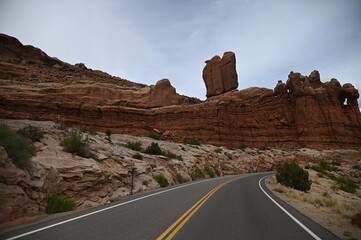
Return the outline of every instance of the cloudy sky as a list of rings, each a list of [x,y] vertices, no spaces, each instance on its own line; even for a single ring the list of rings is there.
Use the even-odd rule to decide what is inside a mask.
[[[73,64],[80,62],[93,69],[98,69],[129,80],[150,85],[164,78],[169,78],[180,94],[205,99],[206,90],[202,77],[204,61],[229,50],[236,53],[239,89],[255,86],[273,88],[279,79],[286,81],[290,70],[308,75],[314,69],[319,70],[323,81],[327,81],[334,76],[342,83],[350,82],[359,90],[361,86],[361,0],[198,0],[110,0],[106,1],[42,0],[0,0],[0,32],[16,37],[24,44],[29,44],[40,48],[49,55]]]

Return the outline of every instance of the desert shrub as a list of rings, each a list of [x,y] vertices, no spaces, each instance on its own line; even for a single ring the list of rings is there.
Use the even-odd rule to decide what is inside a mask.
[[[63,212],[70,211],[75,209],[75,204],[73,200],[69,197],[63,194],[55,193],[49,193],[47,197],[47,202],[46,213],[50,214],[54,213],[58,213]]]
[[[209,177],[214,178],[215,177],[215,173],[213,168],[208,166],[205,166],[204,170],[208,175]]]
[[[140,142],[126,142],[128,143],[124,146],[126,147],[133,150],[137,151],[141,151],[142,149],[142,143]]]
[[[356,165],[352,166],[353,169],[357,170],[361,170],[361,165]]]
[[[111,141],[111,138],[110,138],[112,134],[112,131],[108,129],[107,131],[106,129],[106,140]]]
[[[338,168],[336,167],[337,166],[340,166],[336,164],[341,164],[337,162],[332,162],[333,165],[336,165],[336,166],[331,166],[329,164],[326,160],[320,160],[319,164],[318,165],[313,167],[313,171],[314,170],[330,177],[328,173],[325,171],[333,171],[337,172],[342,170]]]
[[[167,179],[163,174],[158,174],[154,176],[154,179],[158,182],[161,187],[166,187],[170,184],[169,183]]]
[[[192,179],[192,180],[201,179],[205,177],[204,174],[200,168],[196,167],[195,169],[190,175]]]
[[[82,133],[77,129],[72,129],[69,133],[67,137],[60,142],[60,145],[63,147],[64,151],[83,157],[90,157],[90,147],[89,142],[87,137],[84,137]]]
[[[151,164],[148,165],[153,169],[156,168],[156,164],[151,163]]]
[[[322,173],[318,172],[317,175],[319,178],[323,178],[324,176]]]
[[[145,153],[155,155],[163,155],[163,152],[157,143],[152,142],[150,146],[149,146],[145,149]]]
[[[33,146],[26,141],[23,137],[19,135],[15,132],[11,130],[8,126],[4,124],[0,124],[0,146],[4,147],[8,155],[12,160],[15,165],[21,168],[27,168],[31,166],[31,162],[30,159],[34,154],[35,156],[35,150]]]
[[[309,180],[309,176],[308,172],[304,170],[294,162],[287,162],[277,168],[276,173],[276,178],[278,182],[288,187],[291,187],[297,189],[297,190],[306,191],[310,190],[310,187],[312,183],[313,182]]]
[[[141,160],[143,159],[143,156],[141,154],[137,153],[131,156],[136,159]]]
[[[344,191],[347,192],[351,193],[355,193],[357,188],[357,185],[349,178],[340,177],[335,179],[335,181],[339,184],[339,188]]]
[[[218,153],[222,153],[222,149],[220,148],[218,148],[214,150],[216,151],[214,152]]]
[[[227,156],[228,159],[231,160],[232,160],[232,155],[230,153],[226,152],[224,152],[224,155]]]
[[[38,141],[43,137],[44,133],[43,131],[42,131],[38,128],[34,126],[30,125],[29,125],[25,127],[17,130],[16,133],[17,133],[32,140],[32,142],[34,142]]]
[[[191,145],[195,145],[199,146],[201,144],[195,139],[189,139],[187,140],[183,143]]]
[[[94,129],[89,129],[87,130],[89,134],[93,136],[97,135],[97,131]]]
[[[183,183],[187,182],[187,178],[186,180],[181,174],[177,173],[175,176],[176,181],[179,183]]]
[[[239,149],[243,151],[245,151],[247,147],[244,143],[242,143],[239,145]]]
[[[163,155],[170,158],[177,159],[181,161],[183,160],[183,159],[181,155],[177,155],[169,151],[164,151],[166,152],[162,152],[162,156]]]
[[[149,132],[147,136],[150,138],[157,140],[161,140],[161,136],[155,131],[153,130]]]
[[[336,166],[341,166],[341,163],[337,161],[333,161],[332,164]]]
[[[146,180],[143,180],[142,183],[143,185],[148,186],[149,184],[150,183]]]
[[[214,171],[217,176],[221,176],[221,173],[219,169],[218,168],[214,168]]]

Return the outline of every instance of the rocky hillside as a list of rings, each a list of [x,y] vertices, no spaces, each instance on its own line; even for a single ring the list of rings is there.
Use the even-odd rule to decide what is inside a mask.
[[[123,134],[113,134],[109,137],[104,133],[82,128],[84,137],[87,136],[90,144],[91,155],[86,158],[65,152],[60,145],[61,140],[67,137],[71,129],[61,124],[48,121],[14,120],[0,120],[14,130],[31,125],[40,128],[45,134],[39,141],[34,143],[36,154],[31,160],[31,167],[23,169],[16,166],[3,147],[0,147],[0,217],[1,223],[18,219],[23,217],[40,215],[45,213],[47,194],[53,192],[66,194],[74,200],[78,209],[101,205],[130,194],[132,190],[135,193],[160,187],[154,177],[162,173],[171,185],[183,182],[182,178],[188,181],[199,178],[250,172],[267,171],[274,170],[279,163],[289,160],[294,160],[302,164],[317,164],[320,159],[337,160],[351,164],[359,164],[361,157],[361,152],[356,150],[320,150],[281,148],[249,148],[243,144],[240,148],[234,148],[201,144],[197,145],[195,141],[191,144],[179,143]],[[154,142],[158,144],[163,152],[168,152],[167,156],[147,154],[143,151]],[[141,151],[132,150],[126,146],[130,142],[141,142]]]
[[[111,129],[112,132],[144,135],[151,130],[156,129],[167,139],[181,142],[187,140],[196,139],[201,142],[217,145],[237,146],[241,143],[257,147],[288,145],[329,148],[359,148],[361,144],[361,116],[357,100],[360,93],[350,84],[341,84],[335,79],[322,83],[318,72],[314,71],[308,76],[291,72],[286,83],[279,81],[274,90],[263,88],[251,88],[243,90],[236,90],[238,83],[235,54],[227,51],[222,58],[216,56],[207,61],[203,73],[208,99],[202,103],[199,99],[178,95],[168,79],[164,79],[151,86],[135,83],[109,75],[101,71],[88,69],[84,64],[71,65],[48,56],[38,48],[22,45],[16,38],[0,34],[0,117],[21,119],[48,120],[59,122],[73,122],[99,130]]]

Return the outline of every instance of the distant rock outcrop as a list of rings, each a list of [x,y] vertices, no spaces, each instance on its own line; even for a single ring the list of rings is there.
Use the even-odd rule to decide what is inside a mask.
[[[0,35],[0,118],[25,118],[66,122],[74,122],[100,130],[112,129],[112,131],[133,134],[147,134],[151,129],[156,129],[170,140],[183,141],[190,139],[217,145],[239,146],[240,142],[255,147],[282,145],[330,148],[341,147],[350,148],[361,147],[361,116],[358,104],[359,92],[350,84],[341,85],[336,79],[321,83],[319,71],[313,71],[308,77],[291,71],[285,84],[280,80],[274,90],[256,87],[242,90],[233,90],[238,87],[234,53],[226,52],[222,58],[216,56],[209,61],[203,71],[203,75],[207,88],[208,99],[202,102],[198,99],[179,95],[168,79],[164,79],[151,86],[135,83],[98,71],[87,68],[80,64],[74,66],[49,57],[30,46],[23,46],[18,40],[8,36]],[[28,52],[39,52],[40,56]]]
[[[210,97],[224,93],[237,88],[238,86],[238,78],[236,70],[236,63],[235,54],[232,52],[225,52],[222,58],[215,56],[210,60],[205,61],[206,65],[203,70],[203,77],[207,90],[206,96]]]

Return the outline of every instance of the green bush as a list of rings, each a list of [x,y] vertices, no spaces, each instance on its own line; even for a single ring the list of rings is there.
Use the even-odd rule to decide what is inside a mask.
[[[352,166],[353,169],[357,170],[361,170],[361,165],[356,165]]]
[[[47,198],[47,202],[46,213],[50,214],[54,213],[58,213],[63,212],[70,211],[75,209],[75,204],[73,200],[69,197],[63,194],[55,193],[49,193]]]
[[[150,138],[152,138],[156,140],[161,140],[161,136],[155,131],[153,130],[149,132],[147,136]]]
[[[310,189],[312,183],[313,182],[309,180],[309,176],[308,172],[304,170],[294,162],[287,162],[277,168],[276,173],[276,178],[278,182],[288,187],[292,187],[298,190],[305,191],[311,190]]]
[[[4,147],[8,155],[12,160],[15,165],[21,168],[28,168],[32,165],[31,164],[30,158],[34,155],[35,155],[35,151],[34,147],[30,144],[21,136],[17,134],[13,131],[6,125],[4,124],[0,124],[0,146]]]
[[[208,166],[205,166],[204,170],[208,175],[209,177],[214,178],[215,177],[215,173],[213,168]]]
[[[335,179],[335,181],[339,184],[339,188],[344,191],[347,192],[352,193],[356,193],[357,185],[349,178],[340,177]]]
[[[179,183],[183,183],[187,182],[187,178],[186,180],[181,174],[177,173],[175,176],[176,181]]]
[[[137,151],[141,151],[142,149],[142,143],[140,142],[126,142],[128,143],[124,146],[126,147],[133,150]]]
[[[245,151],[247,147],[244,143],[241,143],[239,147],[240,150]]]
[[[137,153],[131,156],[133,157],[133,158],[141,160],[143,159],[143,156],[141,154]]]
[[[29,125],[25,127],[17,130],[16,133],[17,133],[32,140],[32,142],[34,142],[38,141],[43,137],[44,133],[43,131],[42,131],[38,128],[34,126]]]
[[[220,148],[218,148],[214,150],[216,151],[214,152],[218,153],[222,153],[222,149]]]
[[[177,155],[169,151],[166,151],[161,154],[163,155],[170,158],[177,159],[181,161],[183,161],[183,159],[181,155]]]
[[[218,168],[214,168],[215,173],[217,176],[221,176],[221,173],[219,169]]]
[[[334,166],[330,166],[328,162],[325,160],[320,160],[318,166],[314,166],[313,169],[314,170],[328,176],[330,175],[325,171],[333,171],[337,172],[342,170]],[[332,162],[332,164],[338,166],[337,164],[340,164],[337,162]]]
[[[151,145],[146,148],[145,153],[155,155],[163,155],[163,152],[157,143],[152,142]]]
[[[158,182],[161,187],[167,187],[169,184],[168,180],[167,180],[163,174],[158,174],[154,176],[154,179]]]
[[[205,177],[204,174],[200,168],[196,167],[195,169],[190,175],[193,181],[194,180],[201,179]]]
[[[77,129],[72,129],[69,133],[68,137],[67,137],[60,142],[60,145],[63,147],[64,151],[83,157],[87,157],[86,158],[90,157],[90,147],[87,136],[84,138],[83,134]]]
[[[195,145],[199,146],[201,144],[195,139],[189,139],[187,140],[183,143],[191,145]]]
[[[111,138],[110,138],[112,134],[112,131],[108,129],[107,131],[106,129],[106,140],[111,141]]]

